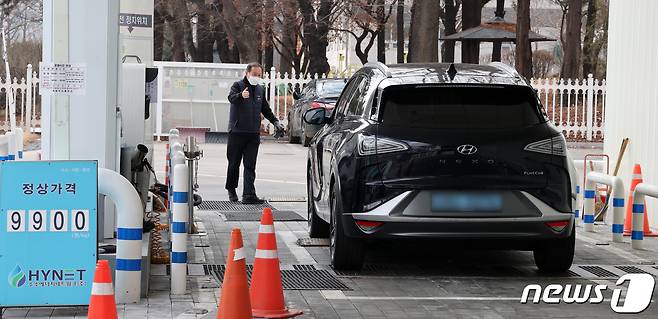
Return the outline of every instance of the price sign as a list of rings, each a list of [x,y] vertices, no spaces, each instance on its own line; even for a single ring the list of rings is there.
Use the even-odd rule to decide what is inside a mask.
[[[26,306],[85,305],[89,302],[97,254],[97,163],[93,161],[41,161],[37,162],[8,161],[0,163],[0,307]]]

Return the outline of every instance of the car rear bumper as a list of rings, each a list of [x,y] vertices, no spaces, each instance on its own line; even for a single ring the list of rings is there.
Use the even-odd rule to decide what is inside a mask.
[[[537,213],[533,212],[528,216],[496,217],[415,216],[405,215],[401,213],[414,206],[414,200],[408,199],[414,196],[413,192],[405,192],[374,209],[363,213],[344,213],[341,219],[347,236],[361,238],[431,238],[466,239],[526,240],[531,241],[564,238],[570,236],[573,228],[574,220],[573,214],[563,213],[556,211],[526,192],[519,192],[527,197],[532,206],[536,208]],[[381,222],[382,224],[372,229],[365,230],[357,225],[356,221],[364,221]],[[561,231],[556,231],[547,225],[548,222],[557,222],[566,220],[569,224]]]

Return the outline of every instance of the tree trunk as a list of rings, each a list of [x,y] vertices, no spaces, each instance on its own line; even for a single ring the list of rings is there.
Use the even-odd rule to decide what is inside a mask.
[[[499,62],[501,61],[502,55],[502,42],[500,41],[494,41],[493,44],[492,57],[492,61]],[[503,0],[497,0],[497,3],[495,13],[495,17],[499,18],[503,20],[504,20],[505,12],[504,7],[505,1]]]
[[[396,23],[397,33],[396,37],[397,45],[397,63],[404,63],[404,47],[405,43],[404,22],[404,0],[398,0],[396,16]]]
[[[575,79],[580,77],[579,58],[581,50],[581,30],[582,8],[582,0],[572,0],[569,5],[566,20],[566,26],[565,30],[566,34],[565,39],[564,55],[561,70],[561,77],[566,78]]]
[[[596,63],[598,60],[598,53],[595,47],[595,34],[597,30],[596,22],[597,22],[597,0],[588,0],[587,15],[583,48],[583,75],[594,74],[596,73]]]
[[[384,20],[385,18],[385,0],[378,0],[377,5],[378,5],[377,12],[378,19],[379,21],[377,29],[377,61],[384,63],[386,63],[386,58],[385,54],[386,48],[386,36],[385,27],[386,25]]]
[[[173,61],[182,62],[186,62],[185,49],[184,30],[182,18],[180,16],[180,12],[177,13],[178,10],[176,10],[175,3],[170,3],[172,6],[171,11],[174,12],[173,19],[169,25],[172,32],[172,36],[173,40],[172,47],[173,51],[172,58]]]
[[[517,70],[520,74],[528,79],[532,78],[532,57],[531,44],[529,40],[530,22],[530,0],[518,0],[517,9],[516,43],[515,65]]]
[[[408,62],[438,62],[438,50],[439,16],[440,6],[433,0],[415,0],[412,7],[412,13],[410,29],[409,42]]]
[[[223,13],[223,7],[222,0],[215,0],[214,4],[217,9],[217,13],[215,17],[215,30],[214,34],[220,61],[223,63],[239,63],[239,52],[234,42],[229,40],[229,37],[224,26],[225,23]]]
[[[462,4],[462,30],[466,30],[481,25],[481,16],[482,6],[480,1],[476,0],[465,0]],[[480,47],[479,41],[469,40],[462,42],[462,63],[479,63]]]
[[[199,62],[213,62],[213,49],[215,41],[214,32],[214,26],[212,26],[209,14],[211,9],[209,5],[207,7],[204,0],[196,0],[195,2],[197,6],[197,25],[196,30],[197,34],[196,39],[196,47],[197,55],[194,61]]]
[[[154,3],[153,28],[154,57],[154,61],[162,61],[163,56],[164,40],[164,36],[165,20],[164,16],[166,9],[161,0],[159,0]]]
[[[256,16],[254,13],[257,7],[255,0],[242,0],[238,2],[231,0],[222,0],[223,8],[222,12],[223,16],[224,27],[228,34],[233,40],[239,51],[240,59],[240,63],[251,63],[259,60],[258,44],[259,38],[256,28]],[[234,5],[239,5],[239,8]]]
[[[333,0],[320,0],[317,13],[313,6],[314,1],[310,0],[298,0],[299,6],[302,16],[304,35],[303,40],[307,48],[309,63],[307,71],[312,74],[325,74],[329,72],[330,68],[326,55],[326,51],[328,44],[328,38],[329,26],[328,21],[330,17],[333,4]]]
[[[460,4],[454,0],[445,0],[444,7],[443,21],[444,29],[444,35],[446,36],[451,35],[456,33],[457,18],[457,14],[459,10]],[[450,63],[454,62],[455,41],[443,41],[441,48],[441,53],[442,57],[441,61]]]

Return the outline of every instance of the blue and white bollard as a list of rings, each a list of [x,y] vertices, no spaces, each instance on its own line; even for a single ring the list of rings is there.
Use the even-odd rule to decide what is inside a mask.
[[[584,194],[585,204],[584,206],[585,230],[593,233],[595,204],[595,189],[597,183],[606,185],[612,188],[611,196],[612,208],[612,236],[613,242],[623,242],[623,231],[625,203],[624,198],[626,195],[625,188],[622,181],[619,177],[604,174],[596,172],[591,172],[587,174],[586,183]]]
[[[189,195],[188,190],[188,170],[186,164],[176,164],[173,170],[174,180],[172,210],[173,221],[170,223],[172,232],[171,240],[172,244],[171,249],[171,293],[176,295],[185,294],[186,290],[187,272],[187,240],[188,206]]]
[[[24,132],[22,128],[16,128],[17,142],[17,157],[18,161],[23,159],[24,145]]]
[[[612,204],[613,208],[612,211],[613,215],[612,234],[613,238],[613,242],[623,242],[623,238],[625,213],[625,199],[622,197],[620,197],[620,190],[613,188],[611,196],[612,196]],[[621,191],[623,192],[623,188]]]
[[[632,222],[631,241],[633,249],[642,249],[643,247],[644,234],[643,230],[644,204],[644,195],[636,193],[633,198],[632,211]],[[639,201],[635,196],[641,197]]]
[[[574,210],[574,220],[575,226],[579,226],[580,221],[580,209],[582,204],[581,199],[581,187],[580,185],[576,185],[576,206]]]
[[[583,207],[583,216],[584,230],[588,232],[594,232],[594,223],[595,215],[594,217],[595,205],[595,184],[588,180],[587,184],[584,190],[583,195],[584,204]]]
[[[98,192],[111,198],[117,207],[117,238],[115,295],[117,304],[136,303],[140,300],[141,281],[142,235],[143,217],[144,211],[140,197],[131,183],[121,175],[109,169],[98,168]]]
[[[9,143],[7,135],[0,135],[0,161],[4,161],[8,160],[8,145]]]
[[[12,161],[16,159],[17,152],[17,148],[16,133],[12,131],[10,131],[5,134],[7,136],[8,140],[7,139],[8,145],[8,149],[7,160],[8,160]]]
[[[633,194],[633,202],[628,204],[632,206],[632,222],[631,243],[633,249],[643,249],[644,231],[645,197],[649,196],[654,198],[658,198],[658,186],[643,183],[639,183],[636,187]]]

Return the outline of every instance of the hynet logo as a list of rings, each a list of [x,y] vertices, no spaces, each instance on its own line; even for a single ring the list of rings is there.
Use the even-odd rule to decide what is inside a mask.
[[[537,304],[541,302],[548,304],[558,304],[562,302],[569,304],[575,303],[580,304],[588,303],[593,304],[598,304],[604,302],[603,292],[608,290],[608,286],[603,284],[595,285],[592,284],[584,285],[579,284],[573,285],[550,284],[544,288],[536,284],[526,285],[523,291],[521,299],[521,304],[527,304],[532,292],[532,303]],[[627,282],[629,283],[624,296],[622,298],[623,288],[614,288],[612,292],[612,297],[610,301],[610,307],[614,312],[624,314],[637,314],[647,309],[651,302],[655,284],[655,278],[648,274],[627,274],[620,277],[616,282],[616,286],[622,286]]]
[[[22,268],[18,265],[16,265],[16,267],[9,273],[8,277],[8,281],[11,287],[16,288],[22,287],[26,282],[26,277],[24,272]]]

